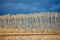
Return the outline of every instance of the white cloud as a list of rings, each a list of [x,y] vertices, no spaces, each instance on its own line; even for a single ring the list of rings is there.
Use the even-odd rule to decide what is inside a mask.
[[[51,10],[55,10],[60,9],[60,4],[54,4],[48,9]]]

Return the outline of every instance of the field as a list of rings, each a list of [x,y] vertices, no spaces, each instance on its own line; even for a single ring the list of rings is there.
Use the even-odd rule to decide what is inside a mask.
[[[60,40],[60,35],[24,35],[26,36],[22,35],[23,36],[19,35],[2,35],[4,36],[0,35],[0,40]]]

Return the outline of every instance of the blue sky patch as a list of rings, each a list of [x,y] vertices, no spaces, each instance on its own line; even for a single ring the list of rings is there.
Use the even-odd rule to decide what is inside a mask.
[[[60,0],[0,0],[0,15],[9,14],[7,13],[13,14],[22,13],[27,14],[32,13],[45,12],[60,12]]]

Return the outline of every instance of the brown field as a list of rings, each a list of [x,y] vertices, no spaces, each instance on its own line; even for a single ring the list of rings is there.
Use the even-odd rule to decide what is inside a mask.
[[[25,34],[29,33],[27,34],[60,34],[60,30],[36,30],[38,29],[32,30],[27,30],[19,29],[7,28],[2,28],[4,29],[0,28],[0,33],[14,33],[23,34],[21,33]]]
[[[24,35],[26,36],[22,35],[24,36],[18,35],[19,36],[15,35],[0,35],[0,40],[60,40],[60,35]]]
[[[25,31],[16,29],[8,28],[6,29],[0,29],[0,40],[60,40],[60,31],[55,30],[57,31],[53,30],[55,31],[49,30],[51,31],[47,30],[49,31],[45,30],[44,31],[42,30],[38,31],[38,30],[33,31],[35,30],[29,31]]]

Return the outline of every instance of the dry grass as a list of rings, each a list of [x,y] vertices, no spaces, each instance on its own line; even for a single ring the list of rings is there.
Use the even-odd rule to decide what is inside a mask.
[[[0,36],[0,40],[60,40],[60,35],[34,35],[26,36],[28,35],[24,36]]]
[[[7,28],[0,28],[0,33],[20,33],[18,34],[22,33],[26,34],[25,33],[31,34],[29,33],[35,34],[33,33],[42,34],[60,34],[60,30],[36,30],[38,29],[28,30],[19,29]]]

